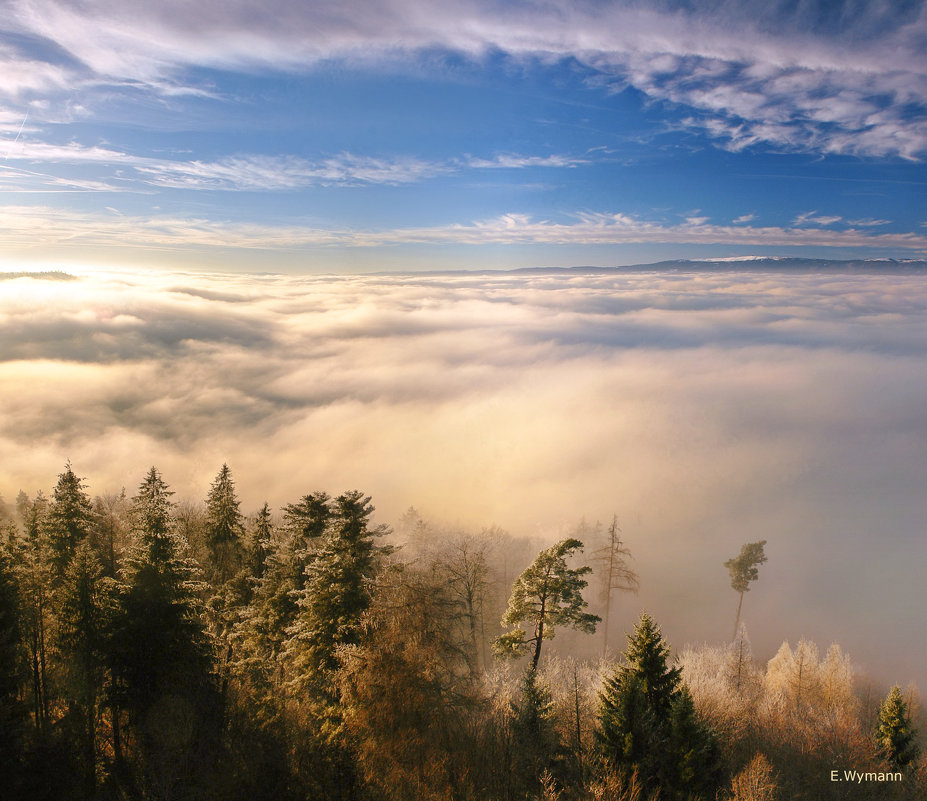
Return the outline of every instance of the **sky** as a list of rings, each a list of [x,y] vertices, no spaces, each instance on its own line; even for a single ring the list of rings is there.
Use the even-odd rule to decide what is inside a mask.
[[[5,269],[62,264],[331,273],[645,263],[669,258],[750,255],[922,258],[927,254],[927,10],[922,0],[737,0],[622,2],[487,2],[480,0],[393,0],[303,3],[296,0],[158,0],[4,0],[0,24],[0,251]]]
[[[922,276],[762,271],[466,273],[332,276],[90,271],[69,281],[24,277],[0,279],[0,494],[11,503],[19,489],[49,493],[68,459],[93,495],[135,489],[153,463],[181,499],[203,500],[222,463],[228,463],[247,515],[267,501],[276,512],[308,492],[359,489],[373,496],[376,522],[396,526],[411,505],[427,520],[475,533],[494,524],[543,548],[570,534],[580,520],[609,522],[616,514],[642,583],[639,596],[622,598],[612,616],[615,643],[644,608],[657,618],[672,646],[724,642],[731,634],[737,598],[723,564],[745,543],[766,539],[768,560],[744,602],[744,615],[758,658],[770,659],[784,640],[813,639],[822,651],[836,640],[861,670],[884,682],[927,684],[922,642],[927,406],[927,291]]]

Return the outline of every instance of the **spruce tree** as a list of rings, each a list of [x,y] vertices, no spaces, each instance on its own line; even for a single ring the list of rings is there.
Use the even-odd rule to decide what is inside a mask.
[[[260,580],[264,573],[265,567],[273,546],[272,541],[274,528],[272,515],[269,505],[265,502],[257,514],[253,523],[251,539],[249,546],[249,566],[251,574],[254,579]]]
[[[916,740],[917,734],[910,717],[900,688],[895,684],[880,707],[876,735],[876,744],[881,755],[885,758],[898,770],[903,770],[917,758],[919,751]]]
[[[206,500],[206,541],[211,557],[210,571],[218,583],[226,581],[235,573],[241,560],[242,540],[244,533],[244,518],[240,511],[240,502],[236,496],[234,483],[228,465],[224,463],[212,484]]]
[[[153,466],[133,499],[134,548],[127,565],[127,582],[122,592],[114,626],[113,644],[119,700],[126,710],[140,746],[144,774],[152,781],[195,796],[218,733],[218,694],[212,673],[211,651],[204,630],[197,594],[201,587],[195,566],[183,556],[186,545],[173,529],[171,490]]]
[[[68,462],[63,473],[59,474],[45,522],[48,530],[48,538],[57,579],[62,578],[72,555],[80,542],[88,536],[93,526],[93,511],[91,502],[82,479],[76,476]]]
[[[588,605],[581,595],[588,583],[583,577],[592,571],[588,566],[572,569],[567,567],[566,559],[583,548],[583,542],[569,537],[541,552],[534,561],[515,581],[507,610],[502,619],[502,625],[511,629],[495,641],[492,648],[499,656],[519,656],[534,645],[531,669],[537,670],[543,640],[553,638],[556,626],[568,626],[592,634],[600,618],[584,611]],[[519,624],[527,623],[532,633],[530,637]]]
[[[669,665],[670,651],[658,627],[649,615],[643,614],[628,642],[623,664],[605,682],[600,698],[599,726],[596,735],[602,755],[611,766],[629,773],[636,771],[645,788],[660,790],[664,797],[679,799],[694,797],[712,798],[720,779],[720,751],[714,734],[696,715],[688,689],[682,684],[680,667]]]
[[[52,587],[55,576],[45,523],[48,503],[43,494],[39,491],[32,501],[22,492],[16,501],[25,524],[25,539],[18,547],[14,556],[20,594],[22,632],[27,646],[31,678],[32,713],[35,726],[42,736],[48,733],[50,721],[51,695],[49,676],[49,654],[50,638],[48,633],[52,626]]]
[[[107,637],[114,601],[112,580],[104,579],[98,559],[87,540],[77,546],[57,594],[59,605],[58,613],[57,644],[63,661],[65,685],[75,723],[86,796],[91,797],[96,790],[97,732],[100,702],[104,684],[107,649]]]

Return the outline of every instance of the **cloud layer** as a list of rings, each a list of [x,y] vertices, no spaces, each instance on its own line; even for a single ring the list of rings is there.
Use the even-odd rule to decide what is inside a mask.
[[[67,458],[96,492],[133,486],[153,462],[182,495],[202,496],[222,461],[229,461],[249,511],[267,499],[276,507],[312,489],[362,488],[373,494],[382,520],[394,522],[411,503],[425,513],[475,527],[492,523],[552,540],[578,520],[619,516],[642,575],[642,596],[630,606],[643,605],[665,620],[670,639],[719,639],[727,634],[734,601],[722,564],[745,541],[768,538],[769,562],[748,602],[747,621],[758,647],[772,649],[785,638],[839,639],[858,660],[891,681],[918,677],[923,665],[906,632],[920,624],[911,595],[924,557],[922,480],[927,472],[927,295],[920,277],[746,272],[312,277],[94,274],[69,283],[10,277],[0,287],[0,487],[5,497],[50,486]]]

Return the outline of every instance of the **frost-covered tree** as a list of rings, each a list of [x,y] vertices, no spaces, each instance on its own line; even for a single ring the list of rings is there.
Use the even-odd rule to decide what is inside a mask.
[[[876,735],[876,743],[880,754],[900,771],[915,761],[919,754],[916,738],[917,734],[910,717],[906,703],[899,687],[894,685],[880,707]]]
[[[218,697],[212,673],[212,652],[206,637],[198,596],[202,588],[196,567],[185,555],[186,544],[174,529],[172,493],[156,468],[152,467],[139,487],[132,506],[135,545],[127,562],[126,584],[121,593],[114,623],[113,648],[119,704],[126,710],[140,748],[144,772],[152,782],[187,785],[207,767],[207,758],[217,733]]]
[[[250,571],[253,578],[258,580],[262,578],[268,558],[273,548],[273,537],[274,529],[273,516],[269,505],[266,501],[255,517],[251,529],[251,536],[248,550]]]
[[[499,656],[518,656],[524,653],[533,645],[531,670],[537,669],[544,640],[553,638],[557,626],[567,626],[592,634],[600,617],[583,611],[589,606],[582,596],[582,591],[588,584],[584,576],[591,572],[590,567],[571,568],[567,567],[567,559],[584,547],[582,542],[572,538],[567,538],[540,553],[533,562],[515,581],[507,610],[501,624],[511,630],[498,638],[492,646]],[[528,635],[521,624],[526,624],[532,635]]]
[[[369,607],[371,581],[379,568],[379,557],[385,548],[375,545],[375,538],[386,534],[386,527],[371,527],[370,518],[374,510],[369,497],[358,491],[351,491],[338,496],[332,503],[331,520],[313,560],[307,566],[305,588],[297,596],[299,612],[290,632],[288,647],[292,655],[296,682],[301,685],[306,680],[330,678],[338,666],[336,653],[339,646],[357,644],[362,613]]]
[[[205,535],[211,558],[211,569],[217,582],[222,583],[234,575],[240,561],[242,546],[241,541],[244,535],[244,518],[240,511],[240,502],[236,495],[234,482],[228,464],[223,464],[211,486],[205,503],[206,509]]]
[[[750,590],[750,583],[758,579],[758,566],[766,562],[767,558],[764,552],[766,540],[744,544],[739,555],[726,561],[723,565],[729,570],[732,588],[739,593],[739,599],[737,613],[733,630],[732,639],[736,638],[739,626],[744,593]]]

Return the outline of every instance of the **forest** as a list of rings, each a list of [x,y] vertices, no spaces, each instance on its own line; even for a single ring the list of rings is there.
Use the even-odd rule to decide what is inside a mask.
[[[739,607],[765,559],[762,542],[747,544],[726,563],[738,606],[731,643],[673,648],[653,618],[644,612],[622,643],[608,642],[609,614],[636,591],[640,580],[616,518],[607,525],[581,523],[559,542],[537,544],[492,527],[477,533],[444,530],[410,509],[394,530],[374,522],[371,498],[358,491],[310,492],[282,508],[243,513],[230,468],[223,464],[202,502],[179,500],[154,466],[132,490],[92,496],[69,462],[50,491],[0,503],[0,759],[4,799],[443,801],[788,801],[804,799],[922,799],[927,797],[927,761],[919,746],[920,704],[916,689],[863,684],[839,644],[822,653],[808,640],[784,644],[768,662],[754,658]],[[594,637],[600,657],[580,659],[549,641]]]

